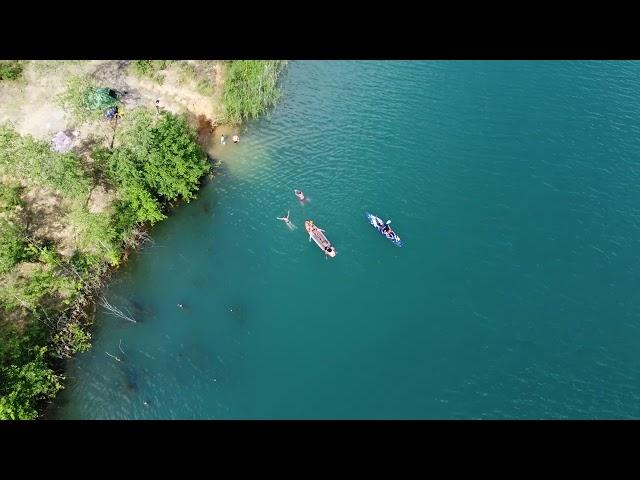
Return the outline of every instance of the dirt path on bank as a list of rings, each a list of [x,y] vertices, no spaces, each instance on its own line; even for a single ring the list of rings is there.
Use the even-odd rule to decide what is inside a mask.
[[[0,122],[11,121],[20,134],[30,134],[37,138],[49,140],[56,132],[67,129],[80,129],[81,139],[89,132],[95,132],[97,124],[89,124],[79,128],[67,117],[61,107],[57,104],[56,97],[63,92],[68,78],[73,75],[88,74],[102,86],[128,93],[122,98],[125,109],[143,105],[153,108],[158,98],[162,108],[175,113],[187,114],[197,128],[196,119],[201,116],[215,124],[219,114],[219,101],[221,90],[220,66],[216,63],[211,67],[198,69],[199,62],[192,62],[201,75],[212,87],[213,95],[204,95],[198,92],[197,81],[182,74],[177,66],[172,66],[164,71],[164,81],[161,85],[149,79],[136,77],[130,73],[129,67],[130,61],[114,60],[102,61],[34,61],[26,63],[22,80],[18,82],[0,82]]]
[[[57,102],[57,97],[65,90],[67,81],[72,75],[89,75],[102,87],[106,87],[127,93],[122,97],[123,110],[143,106],[154,108],[158,99],[161,108],[177,114],[184,114],[193,126],[197,128],[199,141],[206,150],[210,150],[213,132],[220,114],[219,103],[222,87],[221,67],[219,62],[206,62],[190,61],[172,65],[162,72],[165,80],[160,84],[146,78],[138,78],[131,73],[129,60],[101,60],[97,61],[30,61],[25,64],[22,79],[15,82],[0,81],[0,123],[9,121],[19,133],[30,135],[49,142],[58,131],[73,131],[76,137],[75,148],[86,160],[90,145],[100,142],[108,144],[113,132],[112,122],[101,120],[77,126]],[[33,219],[32,234],[41,238],[49,238],[57,244],[60,253],[65,256],[71,255],[76,245],[73,228],[67,224],[65,217],[69,209],[55,192],[44,188],[31,186],[22,198]],[[88,199],[87,206],[90,212],[102,212],[108,209],[115,198],[115,192],[110,191],[103,185],[96,185]],[[189,67],[192,76],[186,75],[183,66]],[[207,87],[206,95],[201,93],[203,81]]]

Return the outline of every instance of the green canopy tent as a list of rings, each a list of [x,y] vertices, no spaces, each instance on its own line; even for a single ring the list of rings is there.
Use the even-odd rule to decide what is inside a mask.
[[[117,94],[112,89],[106,88],[97,88],[91,90],[87,95],[86,102],[87,100],[87,106],[92,110],[105,110],[109,108],[117,106],[118,104]]]

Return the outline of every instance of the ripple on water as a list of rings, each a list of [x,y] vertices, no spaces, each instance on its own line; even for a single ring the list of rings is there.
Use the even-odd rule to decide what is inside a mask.
[[[633,62],[290,62],[284,80],[284,96],[269,116],[242,128],[240,145],[213,146],[214,157],[222,162],[219,172],[195,201],[152,230],[156,247],[136,256],[114,276],[107,293],[132,308],[131,300],[139,303],[141,323],[121,325],[100,313],[94,349],[74,361],[60,416],[71,418],[638,418],[640,330],[636,319],[640,304],[634,289],[640,268],[634,248],[639,226],[640,98],[637,94],[640,64]],[[402,249],[391,245],[364,221],[364,210],[389,218],[404,242]],[[337,248],[338,256],[328,261],[306,235],[304,220],[314,219]],[[120,339],[128,355],[122,366],[104,353],[117,354]],[[298,229],[291,232],[277,217],[289,211]],[[301,188],[310,200],[300,205],[292,189]],[[178,301],[190,306],[188,313],[176,310]]]

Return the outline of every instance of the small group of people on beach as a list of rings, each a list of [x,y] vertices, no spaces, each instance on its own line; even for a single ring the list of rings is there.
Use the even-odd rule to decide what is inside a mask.
[[[233,143],[235,144],[239,143],[239,137],[236,133],[232,138]],[[220,141],[222,145],[225,145],[226,143],[226,138],[224,134],[221,135],[221,139]]]
[[[162,109],[160,105],[160,99],[156,99],[155,106],[157,114],[159,115]],[[239,143],[240,139],[238,134],[233,134],[232,139],[233,143],[235,144]],[[223,133],[221,136],[220,142],[222,145],[226,145],[226,138],[227,138]],[[213,132],[213,128],[212,127],[211,132]]]

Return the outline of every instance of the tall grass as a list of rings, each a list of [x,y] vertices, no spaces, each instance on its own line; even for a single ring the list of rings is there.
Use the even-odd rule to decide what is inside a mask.
[[[70,67],[75,67],[88,62],[85,60],[32,60],[28,62],[32,65],[33,70],[40,75],[49,74],[63,68],[66,69]]]
[[[179,74],[179,80],[181,85],[187,82],[192,82],[197,92],[203,96],[213,96],[215,92],[214,85],[210,71],[215,62],[209,61],[199,61],[197,66],[191,62],[187,61],[176,61],[171,65],[176,67]]]
[[[223,122],[231,124],[239,124],[246,120],[257,117],[263,113],[276,102],[280,95],[277,83],[278,77],[285,63],[284,61],[274,60],[265,61],[247,60],[230,61],[226,68],[222,99]]]
[[[165,60],[134,60],[130,65],[130,69],[133,74],[139,78],[146,77],[161,85],[163,84],[165,77],[162,71],[166,69],[170,64],[172,62]]]

